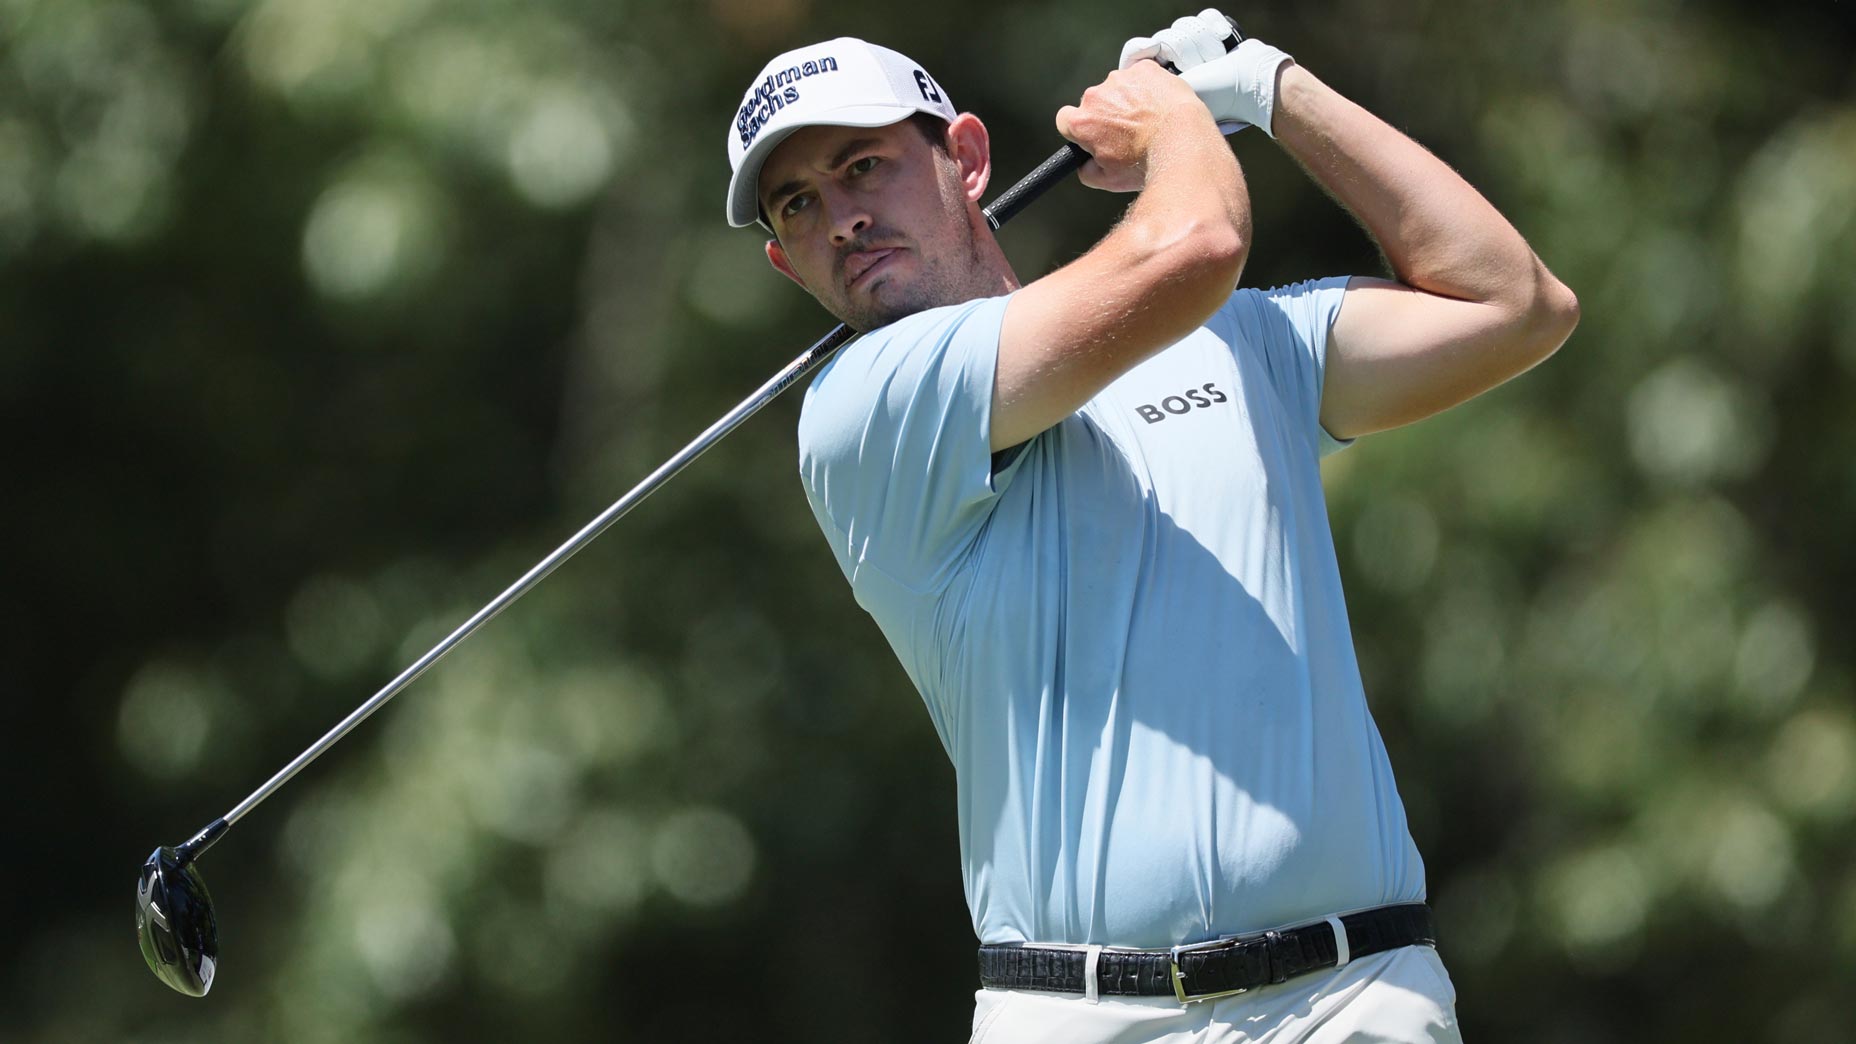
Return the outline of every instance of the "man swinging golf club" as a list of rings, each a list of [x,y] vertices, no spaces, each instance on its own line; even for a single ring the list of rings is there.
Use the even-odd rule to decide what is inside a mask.
[[[978,208],[991,171],[987,130],[923,68],[897,52],[845,37],[776,57],[749,88],[729,130],[731,224],[766,226],[768,260],[862,335],[818,374],[807,392],[799,433],[801,473],[811,506],[859,602],[878,623],[919,691],[956,771],[965,890],[981,946],[975,1041],[1457,1041],[1453,988],[1436,952],[1422,869],[1356,667],[1317,461],[1357,436],[1411,422],[1468,399],[1545,359],[1571,334],[1578,304],[1498,212],[1445,164],[1263,42],[1238,39],[1224,16],[1212,10],[1125,45],[1120,68],[1056,115],[1056,130],[1091,154],[1083,183],[1135,195],[1122,220],[1084,257],[1027,284],[1008,264]],[[1251,247],[1251,208],[1240,167],[1220,132],[1246,123],[1271,136],[1361,221],[1386,256],[1396,278],[1342,277],[1233,293]]]

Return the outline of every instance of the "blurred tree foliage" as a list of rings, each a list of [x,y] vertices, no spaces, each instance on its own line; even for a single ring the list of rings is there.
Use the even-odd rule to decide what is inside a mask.
[[[1054,147],[1050,115],[1110,66],[1123,38],[1186,12],[1151,1],[877,6],[814,0],[719,0],[681,5],[563,0],[0,0],[0,403],[10,436],[1,703],[11,789],[0,1038],[32,1041],[957,1040],[967,1032],[972,943],[959,890],[949,770],[905,679],[838,576],[795,482],[792,395],[703,460],[234,831],[204,863],[222,918],[225,968],[210,1000],[181,1000],[145,973],[131,939],[130,879],[141,858],[222,811],[830,324],[722,220],[724,126],[748,77],[778,49],[846,32],[904,47],[992,127],[1001,186]],[[1470,1039],[1512,1041],[1845,1040],[1854,1038],[1856,738],[1850,633],[1856,510],[1856,19],[1849,4],[1339,2],[1233,12],[1341,89],[1419,137],[1485,189],[1583,298],[1585,322],[1542,370],[1433,422],[1370,439],[1329,462],[1328,482],[1358,647],[1429,871]],[[1250,284],[1378,268],[1370,243],[1259,134],[1235,138],[1258,208]],[[1004,235],[1022,274],[1086,250],[1125,201],[1063,186]]]

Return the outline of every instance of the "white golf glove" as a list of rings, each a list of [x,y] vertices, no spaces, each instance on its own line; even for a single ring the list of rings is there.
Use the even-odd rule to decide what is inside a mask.
[[[1215,9],[1207,9],[1196,16],[1185,17],[1151,37],[1135,37],[1123,45],[1121,68],[1147,58],[1174,65],[1208,108],[1221,129],[1228,135],[1248,125],[1257,126],[1273,138],[1272,121],[1278,71],[1285,62],[1294,61],[1290,55],[1258,40],[1246,39],[1227,54],[1224,47],[1234,34],[1227,19]]]
[[[1152,59],[1163,64],[1170,64],[1179,72],[1224,56],[1234,33],[1229,21],[1217,9],[1206,9],[1198,15],[1181,17],[1168,28],[1160,30],[1151,37],[1135,37],[1128,40],[1122,50],[1119,68],[1125,69],[1139,60]]]

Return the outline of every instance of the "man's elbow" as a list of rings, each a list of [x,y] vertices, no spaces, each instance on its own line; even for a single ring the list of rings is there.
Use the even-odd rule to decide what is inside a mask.
[[[1160,219],[1128,221],[1116,229],[1121,250],[1113,264],[1124,279],[1149,287],[1147,303],[1163,313],[1189,317],[1195,326],[1224,304],[1237,285],[1250,248],[1248,230],[1236,222],[1205,216],[1170,215]]]
[[[1247,260],[1250,243],[1248,229],[1225,220],[1203,220],[1192,224],[1183,230],[1184,236],[1176,251],[1173,263],[1176,281],[1192,288],[1193,296],[1202,300],[1203,309],[1208,315],[1222,305],[1236,288]]]
[[[1207,220],[1196,224],[1195,235],[1201,256],[1209,263],[1240,270],[1247,259],[1250,242],[1248,223],[1229,220]]]
[[[1551,274],[1543,272],[1543,287],[1537,307],[1540,317],[1537,321],[1543,328],[1542,338],[1549,344],[1548,354],[1555,350],[1569,338],[1579,321],[1581,313],[1579,301],[1571,289]]]
[[[1524,369],[1537,364],[1550,356],[1569,339],[1580,318],[1580,305],[1573,291],[1541,266],[1533,293],[1522,311],[1517,340],[1519,353],[1525,357]]]
[[[1240,270],[1247,257],[1249,246],[1248,222],[1231,220],[1224,216],[1167,214],[1148,220],[1127,222],[1119,230],[1131,243],[1130,253],[1135,263],[1154,263],[1181,274],[1201,271]]]

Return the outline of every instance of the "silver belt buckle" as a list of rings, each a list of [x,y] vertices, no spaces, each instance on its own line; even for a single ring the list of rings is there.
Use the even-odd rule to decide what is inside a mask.
[[[1173,946],[1170,950],[1170,974],[1176,998],[1184,1005],[1241,994],[1249,991],[1244,988],[1201,994],[1188,994],[1185,989],[1179,959],[1182,953],[1219,948],[1229,948],[1237,943],[1239,937],[1227,936],[1199,943]]]

